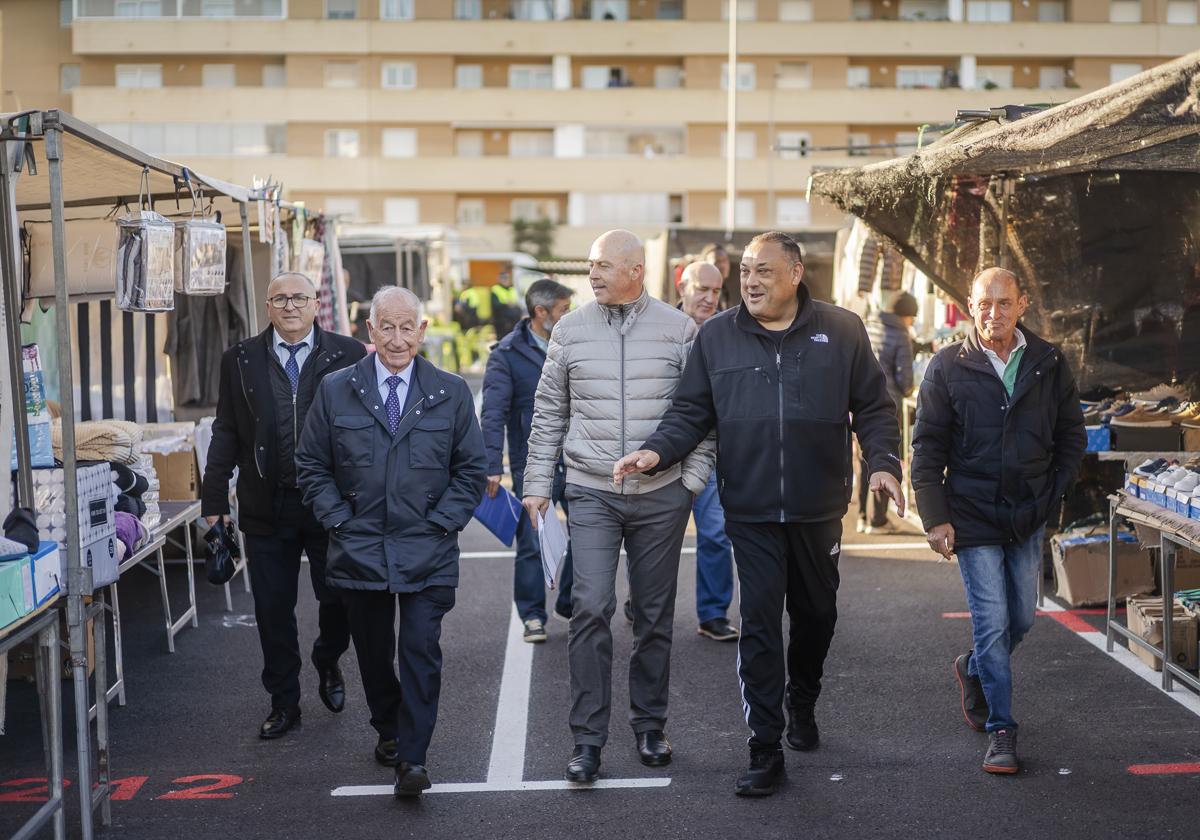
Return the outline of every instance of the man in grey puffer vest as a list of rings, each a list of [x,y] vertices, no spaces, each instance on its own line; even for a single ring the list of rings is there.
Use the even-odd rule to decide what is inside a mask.
[[[600,751],[607,739],[611,699],[612,636],[610,622],[616,608],[615,581],[622,542],[626,548],[635,640],[629,671],[630,719],[642,764],[661,767],[671,761],[671,747],[664,734],[668,706],[670,655],[679,555],[694,496],[704,489],[716,456],[711,436],[681,464],[654,477],[640,477],[617,488],[612,479],[612,463],[641,446],[670,406],[698,327],[689,316],[649,296],[644,289],[644,251],[637,237],[625,230],[605,232],[591,247],[589,279],[597,299],[564,316],[554,328],[536,396],[525,478],[525,505],[532,521],[548,509],[555,465],[561,451],[565,459],[574,578],[568,648],[572,694],[570,721],[575,747],[565,773],[569,782],[592,783],[599,777]]]

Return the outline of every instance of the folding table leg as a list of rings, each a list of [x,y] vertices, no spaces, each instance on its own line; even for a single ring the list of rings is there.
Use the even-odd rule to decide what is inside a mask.
[[[156,553],[156,561],[159,579],[168,649],[171,654],[175,652],[174,636],[172,630],[173,623],[169,601],[165,572],[164,550],[160,547]]]
[[[116,680],[114,686],[117,691],[117,698],[120,706],[126,706],[126,697],[123,664],[123,642],[119,601],[118,582],[114,581],[110,586],[112,605],[114,644],[114,653]]]
[[[184,528],[187,564],[188,594],[192,616],[191,624],[194,628],[199,626],[198,617],[198,611],[196,605],[194,563],[192,532],[192,522],[184,522]]]
[[[96,782],[100,796],[101,816],[102,825],[111,825],[111,792],[109,786],[111,777],[110,768],[108,718],[108,705],[105,686],[107,679],[107,644],[103,608],[97,615],[93,631],[95,650],[96,707],[97,771]]]

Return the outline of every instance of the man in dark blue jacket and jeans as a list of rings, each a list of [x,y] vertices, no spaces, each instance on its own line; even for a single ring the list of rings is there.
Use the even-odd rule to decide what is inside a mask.
[[[990,773],[1011,774],[1019,771],[1016,749],[1017,725],[1012,715],[1011,653],[1034,623],[1038,575],[1042,572],[1044,525],[1078,471],[1087,439],[1075,382],[1061,351],[1018,324],[1029,303],[1015,274],[1000,268],[988,268],[974,279],[968,301],[975,327],[965,340],[940,351],[929,364],[920,390],[913,444],[912,484],[930,546],[948,559],[956,552],[972,619],[973,649],[953,662],[964,716],[969,727],[990,733],[983,769]]]
[[[568,311],[573,290],[548,278],[533,282],[526,293],[527,318],[521,320],[514,329],[492,348],[484,375],[481,421],[488,462],[488,496],[494,498],[499,489],[503,471],[504,444],[507,435],[513,490],[518,499],[523,497],[524,474],[536,392],[553,327]],[[546,593],[539,544],[527,512],[522,509],[516,533],[517,549],[514,568],[514,602],[523,625],[525,642],[546,641]],[[555,611],[568,620],[571,615],[571,566],[569,550],[561,571]],[[561,460],[556,469],[553,493],[555,502],[567,503],[561,498],[565,487],[565,475]]]

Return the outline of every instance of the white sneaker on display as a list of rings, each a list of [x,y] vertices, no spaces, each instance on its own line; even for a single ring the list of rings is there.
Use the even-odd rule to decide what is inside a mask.
[[[1181,492],[1191,494],[1200,482],[1200,475],[1187,470],[1187,474],[1174,484],[1174,488],[1177,492]]]

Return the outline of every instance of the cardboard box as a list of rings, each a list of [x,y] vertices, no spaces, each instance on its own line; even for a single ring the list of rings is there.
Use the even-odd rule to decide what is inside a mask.
[[[164,455],[156,453],[152,454],[155,471],[160,484],[160,501],[195,501],[198,497],[199,489],[198,472],[194,450],[174,452]]]
[[[35,605],[33,592],[32,569],[29,555],[24,555],[18,558],[0,563],[0,627],[4,627],[17,621],[32,612]]]
[[[1056,535],[1051,541],[1057,596],[1073,607],[1106,603],[1108,595],[1108,535],[1104,533],[1087,536]],[[1133,535],[1122,531],[1118,536],[1115,591],[1118,600],[1134,595],[1152,592],[1156,586],[1150,553],[1140,549]]]
[[[31,558],[34,604],[40,606],[60,591],[62,580],[62,554],[57,543],[42,541],[39,546],[38,550]]]
[[[1140,498],[1140,487],[1138,483],[1138,477],[1130,473],[1127,473],[1125,479],[1124,489],[1127,494],[1134,498]]]
[[[1189,517],[1194,520],[1200,520],[1200,496],[1194,495],[1190,501],[1189,510]]]
[[[118,579],[119,564],[116,551],[116,537],[115,533],[100,538],[80,547],[80,561],[82,566],[90,567],[92,571],[94,589],[109,585]]]
[[[1196,618],[1179,602],[1175,600],[1173,612],[1171,660],[1179,667],[1196,671],[1198,650],[1198,628]],[[1129,630],[1146,641],[1161,647],[1163,642],[1163,614],[1161,598],[1130,598],[1128,602],[1127,618]],[[1153,654],[1132,643],[1130,647],[1139,658],[1155,671],[1162,671],[1162,664]]]
[[[1176,554],[1175,570],[1173,579],[1175,591],[1200,588],[1200,553],[1181,547],[1177,547]]]
[[[1111,430],[1109,426],[1101,424],[1086,426],[1087,441],[1086,450],[1090,452],[1108,451],[1112,449]]]

